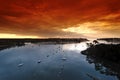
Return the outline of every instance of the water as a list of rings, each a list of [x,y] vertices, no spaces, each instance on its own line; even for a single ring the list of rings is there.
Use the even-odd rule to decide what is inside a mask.
[[[82,51],[88,48],[85,42],[81,43],[67,44],[48,44],[43,43],[35,44],[27,43],[26,45],[17,47],[13,47],[6,49],[0,51],[0,80],[118,80],[116,76],[105,75],[100,73],[100,72],[95,69],[95,65],[93,62],[92,64],[88,63],[86,56],[81,54],[81,50]]]

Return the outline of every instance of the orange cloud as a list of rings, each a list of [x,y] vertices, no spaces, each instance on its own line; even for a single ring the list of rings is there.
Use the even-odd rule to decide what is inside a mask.
[[[115,34],[112,36],[115,36],[120,37],[120,1],[118,0],[74,0],[0,0],[0,33],[12,34],[21,35],[31,36],[48,37],[89,37],[89,35],[94,33],[96,35],[92,35],[92,36],[97,37],[96,34],[103,33],[107,35],[106,36],[111,34],[111,33]],[[79,32],[81,31],[85,28],[83,27],[86,27],[84,31],[85,32]],[[70,31],[70,29],[72,29],[75,31]],[[89,25],[85,24],[87,23],[91,24]],[[82,25],[83,26],[78,26],[78,25]]]

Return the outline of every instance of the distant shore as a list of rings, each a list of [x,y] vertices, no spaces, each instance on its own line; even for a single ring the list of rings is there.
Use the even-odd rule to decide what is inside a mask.
[[[13,43],[17,42],[15,43],[22,42],[20,43],[25,42],[30,42],[34,43],[41,42],[50,42],[63,43],[70,42],[68,43],[75,42],[73,43],[78,42],[89,41],[85,38],[52,38],[38,39],[9,39],[5,38],[7,39],[0,39],[0,45],[6,43],[11,43],[15,42]]]
[[[120,38],[99,38],[96,40],[103,40],[109,42],[120,42]]]

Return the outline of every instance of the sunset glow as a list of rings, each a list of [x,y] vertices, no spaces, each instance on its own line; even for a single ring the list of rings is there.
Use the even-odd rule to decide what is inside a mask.
[[[40,38],[36,36],[25,36],[13,34],[0,34],[0,38]]]
[[[102,22],[96,22],[90,23],[92,22],[86,22],[88,23],[79,24],[73,27],[65,28],[67,29],[61,29],[66,32],[70,32],[82,34],[91,33],[93,34],[94,32],[94,34],[98,32],[97,31],[93,29],[90,28],[93,27],[99,26],[97,27],[107,26],[109,24]]]
[[[74,0],[0,0],[0,33],[1,37],[0,38],[8,37],[9,38],[39,38],[43,37],[47,38],[58,37],[84,37],[89,38],[91,34],[93,38],[98,38],[98,36],[101,36],[101,33],[105,35],[103,36],[115,37],[120,37],[120,0]]]

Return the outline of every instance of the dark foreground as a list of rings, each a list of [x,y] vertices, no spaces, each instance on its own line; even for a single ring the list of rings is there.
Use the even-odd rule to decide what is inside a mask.
[[[97,71],[98,70],[101,74],[109,75],[112,75],[117,76],[120,80],[120,44],[98,44],[100,45],[96,45],[91,47],[84,51],[82,51],[82,54],[86,55],[87,57],[88,62],[91,63],[95,63],[95,67]],[[106,67],[106,69],[103,68]]]
[[[0,80],[119,80],[120,78],[120,69],[119,71],[120,65],[120,57],[119,59],[120,53],[120,45],[118,44],[100,44],[100,43],[93,45],[90,48],[87,43],[90,42],[82,42],[88,40],[84,39],[75,39],[71,40],[69,39],[65,40],[61,39],[53,40],[45,40],[47,41],[41,40],[41,41],[37,39],[37,41],[35,40],[15,40],[11,39],[13,40],[8,39],[10,40],[1,40],[0,47]]]

